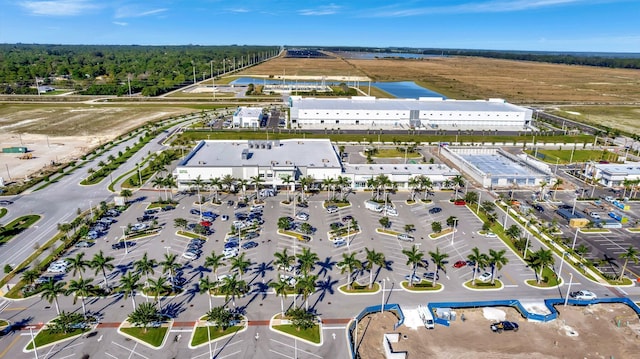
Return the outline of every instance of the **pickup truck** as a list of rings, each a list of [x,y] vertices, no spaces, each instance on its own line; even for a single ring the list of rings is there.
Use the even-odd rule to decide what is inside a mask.
[[[519,328],[518,324],[514,322],[506,321],[502,321],[500,322],[492,323],[490,326],[491,330],[496,333],[500,333],[503,331],[512,331],[517,332]]]

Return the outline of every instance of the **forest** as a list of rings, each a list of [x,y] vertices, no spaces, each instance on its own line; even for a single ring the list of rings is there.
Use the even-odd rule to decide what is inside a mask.
[[[256,63],[278,54],[279,46],[197,46],[193,45],[177,46],[96,45],[55,45],[23,44],[0,44],[0,94],[37,94],[36,78],[39,86],[47,85],[75,90],[82,94],[95,95],[123,95],[128,93],[130,84],[132,93],[140,93],[145,96],[155,96],[169,91],[183,84],[193,82],[194,72],[198,80],[209,78],[212,70],[216,75],[229,70]]]
[[[462,49],[435,49],[401,48],[396,47],[390,48],[373,48],[351,47],[327,47],[326,50],[335,51],[379,52],[383,58],[386,54],[401,53],[411,53],[429,55],[454,56],[470,56],[514,60],[542,62],[561,64],[580,65],[614,68],[619,68],[640,69],[640,54],[624,53],[589,53],[563,52],[523,51],[474,50]]]

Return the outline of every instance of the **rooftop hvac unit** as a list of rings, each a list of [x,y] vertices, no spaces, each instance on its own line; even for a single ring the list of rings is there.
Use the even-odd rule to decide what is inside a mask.
[[[270,149],[272,148],[272,144],[270,143],[267,144],[267,149],[271,150]]]

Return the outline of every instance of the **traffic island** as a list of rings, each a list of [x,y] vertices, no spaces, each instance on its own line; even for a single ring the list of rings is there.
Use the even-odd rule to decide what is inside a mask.
[[[14,237],[22,232],[27,229],[39,220],[42,217],[38,215],[26,215],[18,218],[3,226],[0,226],[0,244],[4,244]]]
[[[320,318],[301,308],[296,308],[288,310],[285,315],[277,314],[270,320],[270,330],[295,339],[301,340],[315,346],[322,346],[322,326]]]
[[[503,283],[499,280],[495,278],[494,283],[488,282],[481,282],[476,280],[476,284],[473,284],[473,280],[470,280],[464,283],[463,286],[468,289],[473,290],[500,290],[504,288],[504,287]]]
[[[29,339],[29,342],[23,351],[28,352],[34,350],[34,341],[36,347],[38,349],[76,338],[92,330],[93,326],[89,324],[89,319],[85,318],[82,314],[61,312],[61,315],[53,319],[49,322],[42,326],[33,339],[33,341]]]
[[[448,228],[438,232],[429,234],[428,237],[435,240],[436,239],[452,234],[458,230],[452,228]]]
[[[434,287],[433,282],[426,280],[421,280],[423,281],[413,283],[413,286],[410,286],[408,281],[401,281],[401,285],[404,290],[411,292],[439,292],[443,290],[445,286],[440,283],[436,283]]]
[[[118,329],[118,333],[119,333],[144,345],[153,349],[159,349],[163,347],[166,342],[168,335],[167,335],[171,328],[174,320],[170,320],[167,322],[155,323],[151,323],[151,326],[141,327],[133,324],[125,320]]]
[[[378,283],[374,282],[370,288],[368,284],[363,285],[356,282],[351,284],[350,290],[346,284],[339,287],[338,289],[342,294],[349,295],[370,295],[378,293],[380,290],[380,286]]]
[[[190,349],[194,349],[215,341],[223,339],[233,335],[237,333],[246,331],[248,324],[246,317],[242,316],[239,320],[234,320],[229,327],[219,327],[214,323],[207,321],[206,316],[203,316],[196,322],[193,329],[189,346]]]

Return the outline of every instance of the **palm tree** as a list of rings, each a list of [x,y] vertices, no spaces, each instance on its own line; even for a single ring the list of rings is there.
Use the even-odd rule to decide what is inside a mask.
[[[221,183],[223,186],[229,192],[231,192],[231,187],[235,182],[235,178],[228,174],[224,176],[223,176],[221,180]]]
[[[109,271],[113,270],[114,266],[111,262],[114,260],[114,257],[109,256],[105,257],[103,252],[101,249],[89,262],[89,266],[96,271],[96,276],[100,272],[102,272],[105,283],[105,288],[109,288],[108,281],[106,274],[106,271],[109,270]]]
[[[450,256],[446,253],[442,253],[440,252],[438,247],[437,247],[435,252],[431,251],[430,250],[429,254],[433,262],[436,267],[436,272],[434,276],[434,281],[432,282],[432,286],[436,286],[438,275],[439,270],[447,271],[445,270],[444,261]]]
[[[33,285],[40,275],[39,271],[35,269],[30,269],[32,270],[26,270],[22,275],[21,279],[25,282],[30,285]]]
[[[369,288],[372,289],[373,279],[373,271],[372,269],[375,264],[380,268],[378,270],[386,264],[386,259],[383,252],[377,252],[374,250],[370,250],[367,248],[365,248],[366,254],[366,263],[363,267],[370,272],[369,284]]]
[[[165,253],[163,261],[158,264],[162,266],[162,273],[169,273],[173,289],[175,283],[174,279],[176,271],[182,266],[177,261],[177,255],[173,253]]]
[[[209,256],[205,258],[205,261],[204,266],[207,268],[211,268],[215,276],[215,279],[217,283],[218,279],[217,271],[220,267],[224,265],[224,255],[217,255],[213,250]]]
[[[199,285],[199,293],[201,294],[206,293],[208,298],[209,304],[209,310],[213,309],[212,308],[211,290],[216,288],[217,282],[211,282],[208,275],[207,277],[200,278]]]
[[[424,191],[424,199],[426,200],[428,194],[430,194],[433,187],[433,184],[432,179],[426,176],[422,176],[420,179],[421,183],[420,182],[420,186]]]
[[[153,274],[155,273],[154,269],[157,264],[155,259],[149,259],[147,253],[145,252],[142,258],[134,263],[135,270],[140,274],[146,276],[145,285],[148,285],[149,279],[149,274]]]
[[[67,282],[49,280],[45,282],[42,286],[41,297],[48,301],[50,303],[54,302],[57,315],[60,316],[60,311],[58,302],[57,295],[66,293],[66,290],[64,288]]]
[[[305,302],[305,308],[308,312],[308,297],[315,292],[316,288],[316,282],[319,276],[315,275],[306,275],[298,279],[295,286],[298,292],[298,293],[302,294],[303,298]]]
[[[327,201],[329,201],[331,197],[331,191],[335,183],[334,179],[332,178],[326,178],[322,180],[322,184],[323,188],[327,190]]]
[[[210,188],[214,190],[214,202],[219,204],[218,193],[221,188],[222,184],[220,177],[215,177],[210,179],[208,184]]]
[[[256,197],[256,201],[259,201],[259,192],[261,183],[265,182],[264,181],[259,175],[254,176],[250,177],[250,182],[254,187]]]
[[[533,253],[530,259],[531,266],[539,270],[537,274],[537,283],[539,284],[543,277],[542,276],[543,271],[547,266],[552,265],[555,261],[551,250],[545,250],[544,248],[540,248],[539,250]]]
[[[291,187],[290,189],[290,184],[295,182],[295,181],[290,174],[286,174],[281,176],[281,181],[286,185],[287,189],[287,202],[290,202],[290,193]]]
[[[165,192],[165,200],[168,200],[167,193],[167,189],[171,190],[172,189],[177,187],[177,183],[175,178],[172,174],[168,174],[164,179],[163,184],[164,184]]]
[[[414,176],[408,179],[408,185],[410,189],[410,199],[411,201],[415,201],[416,192],[418,191],[421,185],[420,178],[423,175],[418,175],[420,176]]]
[[[347,289],[350,290],[352,281],[351,275],[354,270],[362,269],[362,262],[355,258],[355,253],[349,253],[351,254],[342,253],[343,260],[337,264],[341,270],[341,274],[344,274],[344,272],[348,272],[347,279]]]
[[[336,185],[340,190],[341,196],[341,200],[344,201],[346,197],[347,192],[343,188],[348,187],[351,185],[351,181],[348,177],[344,176],[338,176],[336,180]]]
[[[246,198],[246,186],[250,182],[245,179],[241,179],[243,178],[239,179],[238,178],[236,185],[240,188],[242,196],[242,198]]]
[[[120,290],[123,294],[125,300],[130,296],[132,300],[132,304],[135,311],[136,304],[135,299],[135,291],[140,288],[139,279],[140,281],[140,275],[137,273],[128,272],[120,278]]]
[[[369,178],[366,182],[366,187],[371,189],[372,197],[371,195],[372,200],[374,197],[377,201],[378,197],[378,192],[377,190],[378,186],[377,182],[375,178]]]
[[[307,275],[309,272],[315,268],[315,264],[319,259],[318,255],[314,252],[312,252],[309,248],[305,247],[300,254],[297,255],[299,266],[300,271],[303,275]]]
[[[160,276],[157,280],[151,279],[149,281],[149,290],[153,291],[154,296],[154,300],[158,303],[159,309],[162,310],[161,303],[159,299],[162,296],[167,295],[171,293],[171,287],[168,283],[166,278]]]
[[[85,260],[84,258],[85,252],[78,252],[75,257],[67,259],[68,263],[69,263],[69,267],[72,272],[73,277],[74,276],[79,273],[80,275],[80,279],[82,279],[82,274],[90,264],[89,261]]]
[[[310,190],[310,186],[315,182],[315,178],[311,175],[307,175],[307,176],[300,178],[299,183],[300,181],[301,189],[301,198],[303,203],[305,201],[305,197],[304,195],[305,191],[309,191]]]
[[[191,182],[196,186],[197,194],[197,202],[201,203],[202,201],[200,194],[200,190],[204,183],[204,181],[202,180],[200,175],[199,175]]]
[[[127,189],[122,189],[119,196],[124,197],[125,201],[125,204],[128,200],[133,194],[131,190]]]
[[[489,251],[489,263],[492,267],[491,278],[491,285],[495,284],[495,280],[496,272],[502,269],[502,267],[510,261],[505,256],[506,250],[504,249],[498,251],[491,249]]]
[[[275,261],[274,259],[274,264],[278,270],[279,272],[281,269],[285,271],[288,270],[286,269],[292,266],[296,259],[296,257],[292,255],[288,255],[287,248],[283,248],[282,252],[278,252],[274,253]]]
[[[473,272],[472,285],[475,286],[477,273],[479,272],[479,268],[484,268],[488,264],[489,258],[486,253],[480,253],[478,247],[471,248],[471,254],[468,255],[467,258],[469,261],[474,262],[474,268]]]
[[[222,285],[220,289],[225,295],[225,301],[227,301],[231,298],[233,306],[236,306],[235,302],[235,298],[243,295],[246,291],[247,286],[245,281],[236,279],[236,274],[233,275],[225,278],[224,277]]]
[[[240,275],[238,280],[242,280],[242,276],[252,264],[251,260],[245,258],[245,254],[244,252],[237,256],[231,259],[231,270],[237,270]]]
[[[549,184],[545,181],[541,181],[539,184],[540,188],[540,193],[539,200],[542,201],[544,197],[544,188]]]
[[[637,264],[639,259],[638,256],[640,253],[637,249],[632,246],[629,246],[627,250],[623,253],[619,255],[619,258],[624,259],[625,261],[621,272],[618,280],[621,281],[624,275],[627,265],[629,261],[630,260],[634,262],[634,264]]]
[[[268,285],[274,289],[276,296],[280,296],[281,302],[281,315],[284,316],[284,300],[287,296],[288,295],[289,285],[286,281],[282,280],[277,280],[279,281],[270,282]]]
[[[415,276],[416,270],[418,265],[422,262],[422,258],[424,257],[424,253],[418,249],[417,245],[413,245],[410,250],[408,249],[402,249],[402,253],[407,256],[407,260],[406,265],[411,266],[412,270],[412,275],[409,281],[409,286],[412,287],[413,285],[413,279]]]
[[[141,303],[127,318],[128,321],[136,326],[143,326],[145,334],[146,333],[150,324],[158,321],[162,318],[160,314],[153,304],[149,303]]]
[[[465,187],[465,180],[463,176],[461,175],[457,175],[452,178],[452,181],[456,188],[455,189],[456,192],[455,199],[458,199],[458,192],[460,188]]]
[[[178,228],[182,228],[185,231],[188,225],[188,221],[184,218],[175,218],[174,221],[174,226]]]
[[[79,280],[71,280],[68,287],[67,291],[67,295],[73,293],[74,295],[74,299],[73,304],[76,304],[78,296],[81,298],[82,307],[84,316],[86,317],[85,297],[90,296],[95,293],[95,289],[92,284],[93,280],[92,278],[83,280],[81,276]]]
[[[156,175],[152,181],[152,187],[157,188],[163,188],[165,185],[165,179],[162,177],[158,175]],[[165,200],[166,198],[166,190],[165,192]]]
[[[556,200],[556,196],[557,190],[564,182],[563,179],[559,178],[556,178],[555,182],[553,186],[554,190],[553,198],[554,202]]]

